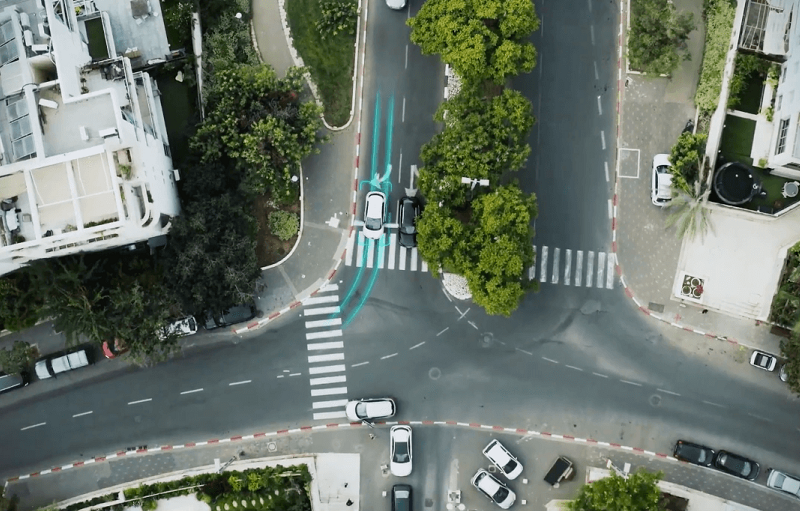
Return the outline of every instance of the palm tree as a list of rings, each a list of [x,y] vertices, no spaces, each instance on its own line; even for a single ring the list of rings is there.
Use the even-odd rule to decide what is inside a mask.
[[[710,213],[706,205],[710,192],[710,187],[702,175],[693,184],[686,187],[673,187],[673,199],[666,208],[674,211],[666,219],[666,228],[676,225],[676,233],[679,239],[688,236],[693,239],[698,233],[703,238],[710,228],[713,233],[713,227],[710,221]]]

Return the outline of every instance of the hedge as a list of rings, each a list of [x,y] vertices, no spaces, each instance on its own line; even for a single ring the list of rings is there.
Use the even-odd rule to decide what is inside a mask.
[[[695,97],[695,103],[701,110],[709,112],[716,110],[721,91],[725,61],[731,37],[736,7],[735,3],[730,0],[705,0],[704,17],[706,21],[706,39],[700,78]]]

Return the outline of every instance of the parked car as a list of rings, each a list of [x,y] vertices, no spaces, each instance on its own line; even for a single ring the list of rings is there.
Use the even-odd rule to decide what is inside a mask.
[[[52,377],[65,372],[90,365],[93,361],[91,354],[87,349],[81,348],[62,355],[50,355],[36,362],[35,367],[36,376],[40,379],[44,379]]]
[[[416,224],[416,220],[421,211],[419,200],[417,198],[405,196],[399,201],[399,242],[401,246],[408,248],[412,248],[417,246],[416,235],[417,235]]]
[[[675,445],[673,455],[676,459],[702,466],[708,467],[712,466],[715,454],[713,449],[697,444],[681,440],[678,440]]]
[[[243,304],[231,307],[225,312],[208,312],[205,319],[204,326],[208,331],[216,328],[228,326],[251,320],[256,316],[256,309],[251,305]]]
[[[103,353],[106,358],[111,359],[115,358],[127,352],[129,349],[125,342],[118,338],[114,339],[113,343],[107,340],[103,342],[102,347]]]
[[[714,460],[714,465],[719,469],[735,476],[750,480],[755,480],[759,474],[760,466],[758,463],[749,459],[726,451],[719,451]]]
[[[788,381],[788,375],[786,367],[786,364],[783,364],[780,369],[779,372],[779,377],[781,381],[786,382]]]
[[[521,464],[498,440],[494,439],[484,448],[483,452],[484,456],[496,466],[509,480],[513,480],[520,475],[523,469]]]
[[[769,469],[767,472],[767,479],[766,486],[773,489],[787,493],[796,497],[800,497],[800,478],[785,473],[774,469]]]
[[[412,489],[410,485],[404,484],[395,484],[392,488],[392,511],[412,511]]]
[[[515,501],[516,497],[515,493],[498,479],[484,469],[479,469],[471,480],[471,484],[488,498],[502,509],[509,509]]]
[[[672,201],[672,191],[671,187],[672,179],[672,175],[670,171],[671,166],[668,154],[656,154],[653,160],[651,190],[651,199],[653,204],[657,206],[666,206]]]
[[[28,372],[22,371],[18,374],[8,374],[0,372],[0,394],[19,388],[27,386],[30,382],[30,378]]]
[[[367,238],[377,240],[384,234],[384,226],[386,214],[386,198],[384,193],[375,191],[367,193],[365,204],[364,223],[363,235]]]
[[[159,338],[162,340],[168,336],[174,334],[178,337],[181,337],[196,334],[198,330],[196,319],[192,316],[187,316],[171,322],[162,329],[159,333]]]
[[[777,358],[773,355],[757,350],[754,350],[751,356],[750,363],[752,366],[768,371],[773,371],[777,364]]]
[[[346,405],[345,411],[349,420],[354,421],[371,421],[377,419],[383,419],[392,417],[396,412],[396,406],[394,401],[390,398],[376,398],[374,399],[364,399],[349,401]]]
[[[412,468],[412,431],[410,427],[405,425],[396,425],[391,428],[390,433],[390,470],[393,475],[402,477],[410,475]]]

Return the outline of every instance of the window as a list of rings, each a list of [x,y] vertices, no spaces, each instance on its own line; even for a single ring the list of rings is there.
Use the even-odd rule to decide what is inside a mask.
[[[780,111],[782,103],[783,95],[778,95],[776,102],[776,106],[775,109],[776,111]]]
[[[780,121],[778,137],[775,154],[780,154],[784,152],[786,147],[786,141],[788,129],[789,121],[791,121],[787,118]]]

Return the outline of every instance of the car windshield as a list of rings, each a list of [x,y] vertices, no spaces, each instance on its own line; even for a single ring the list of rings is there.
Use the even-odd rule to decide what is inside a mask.
[[[669,166],[663,165],[657,167],[657,172],[660,173],[664,174],[669,172]]]
[[[510,473],[511,472],[517,467],[517,463],[513,460],[509,460],[505,466],[504,465],[503,469],[506,473]]]
[[[707,457],[706,455],[706,451],[702,449],[697,449],[697,453],[696,455],[698,462],[705,462]]]
[[[396,442],[395,445],[395,450],[394,461],[399,462],[407,462],[409,459],[408,448],[408,444],[405,442]]]
[[[509,493],[507,489],[503,487],[499,487],[497,491],[494,496],[494,500],[497,502],[502,502],[508,497]]]
[[[741,474],[745,475],[749,475],[751,472],[751,464],[748,462],[744,462],[742,466]]]
[[[365,224],[368,229],[372,230],[376,230],[380,229],[382,224],[382,220],[379,218],[373,218],[367,217],[365,220]]]
[[[359,417],[366,417],[367,415],[367,408],[365,403],[358,403],[355,408],[356,415]]]

